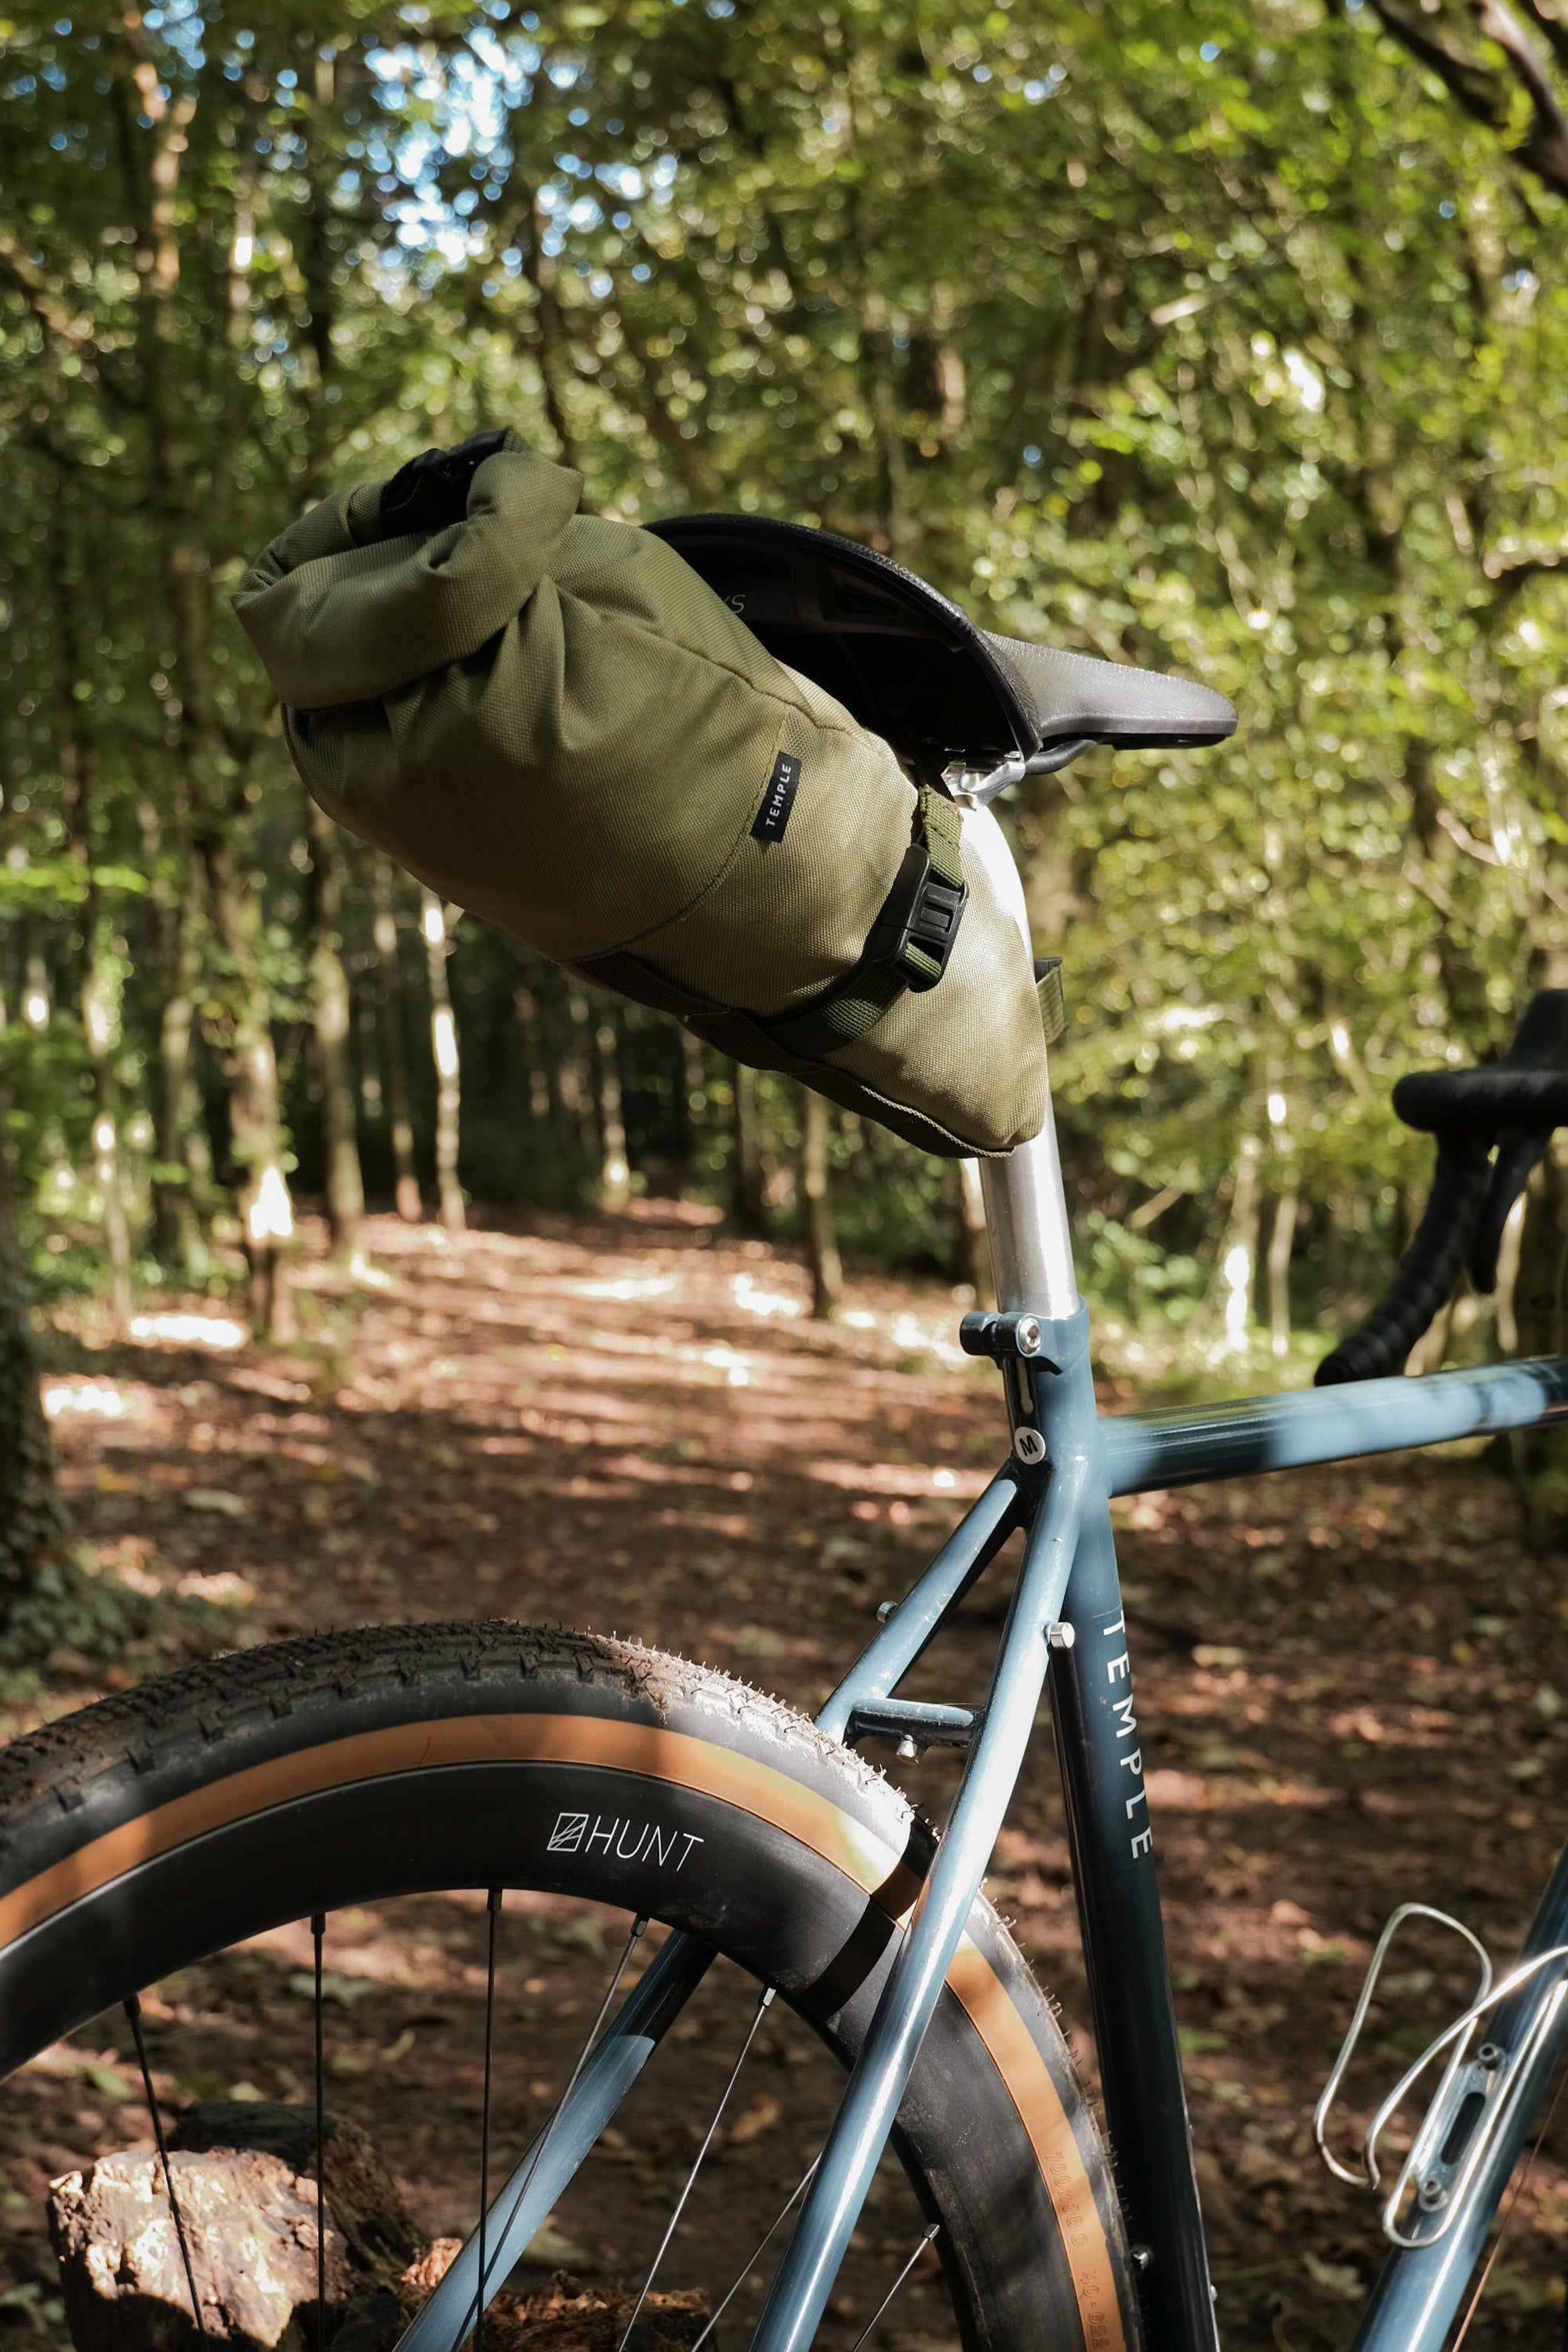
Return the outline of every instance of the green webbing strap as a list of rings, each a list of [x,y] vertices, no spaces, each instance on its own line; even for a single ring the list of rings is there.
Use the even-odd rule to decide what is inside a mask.
[[[942,976],[942,966],[912,940],[906,941],[900,954],[890,954],[881,933],[886,906],[873,927],[862,956],[851,971],[831,984],[801,1013],[764,1024],[768,1035],[790,1054],[815,1060],[868,1034],[918,978],[931,985]],[[961,852],[962,820],[957,807],[941,793],[926,786],[920,790],[913,832],[913,847],[922,849],[935,877],[955,890],[963,888]]]
[[[942,794],[931,788],[921,789],[918,822],[933,870],[941,880],[957,889],[964,885],[961,852],[962,820],[957,805]]]

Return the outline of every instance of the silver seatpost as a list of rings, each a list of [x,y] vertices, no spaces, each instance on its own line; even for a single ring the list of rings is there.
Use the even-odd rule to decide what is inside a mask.
[[[1002,1160],[979,1162],[998,1304],[1005,1310],[1026,1309],[1053,1321],[1071,1317],[1078,1305],[1066,1194],[1050,1100],[1047,1071],[1046,1117],[1039,1135]],[[977,856],[1016,921],[1027,950],[1033,953],[1023,887],[1010,847],[991,808],[961,797],[964,847]]]

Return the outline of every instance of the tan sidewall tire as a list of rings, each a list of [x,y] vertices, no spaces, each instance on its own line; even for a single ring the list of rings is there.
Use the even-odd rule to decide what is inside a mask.
[[[778,1990],[847,2061],[858,2049],[928,1862],[931,1836],[881,1776],[781,1707],[721,1675],[636,1646],[506,1624],[380,1629],[291,1643],[188,1670],[48,1727],[0,1755],[0,2070],[8,2070],[114,2001],[182,1966],[283,1919],[427,1889],[501,1884],[566,1893],[645,1913],[700,1937]],[[1047,2000],[988,1905],[977,1903],[900,2116],[899,2153],[933,2219],[964,2344],[991,2352],[1114,2352],[1139,2340],[1131,2269],[1106,2158]]]

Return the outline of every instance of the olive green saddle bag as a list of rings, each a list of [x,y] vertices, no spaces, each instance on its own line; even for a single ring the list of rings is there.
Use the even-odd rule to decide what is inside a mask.
[[[786,1072],[933,1152],[1001,1154],[1038,1131],[1045,1114],[1045,1034],[1029,951],[999,884],[964,844],[961,813],[941,786],[949,761],[1023,766],[1045,738],[1016,657],[1042,651],[988,637],[913,577],[846,540],[756,518],[686,518],[648,530],[579,513],[582,477],[492,432],[326,499],[277,539],[242,580],[235,605],[280,698],[289,748],[308,789],[332,817],[391,854],[429,887],[580,973],[670,1013],[739,1061]],[[1062,741],[1100,740],[1071,713]],[[1083,661],[1129,681],[1144,674]]]

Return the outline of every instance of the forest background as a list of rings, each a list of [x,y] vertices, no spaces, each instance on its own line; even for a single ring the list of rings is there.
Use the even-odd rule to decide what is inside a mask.
[[[145,1285],[226,1293],[249,1275],[258,1313],[281,1316],[293,1196],[324,1201],[338,1253],[352,1260],[364,1196],[461,1221],[464,1192],[487,1203],[621,1204],[639,1187],[717,1200],[741,1229],[829,1241],[823,1187],[847,1247],[978,1281],[973,1212],[959,1171],[722,1060],[658,1016],[593,993],[416,888],[311,810],[289,764],[268,689],[227,607],[246,562],[323,491],[503,419],[584,471],[594,509],[630,520],[726,506],[823,523],[886,549],[1004,631],[1201,677],[1239,705],[1236,741],[1200,754],[1093,755],[1005,802],[1041,949],[1066,955],[1070,1030],[1053,1068],[1086,1267],[1112,1344],[1148,1364],[1294,1352],[1290,1335],[1342,1327],[1375,1290],[1419,1201],[1426,1153],[1387,1108],[1401,1070],[1498,1052],[1535,987],[1568,982],[1568,9],[1552,0],[1108,0],[966,8],[911,0],[571,0],[542,10],[466,0],[175,0],[162,8],[9,13],[0,26],[0,1045],[10,1225],[45,1291],[95,1286],[123,1321]],[[1537,1180],[1532,1282],[1461,1308],[1430,1349],[1555,1346],[1566,1186],[1552,1166]]]

